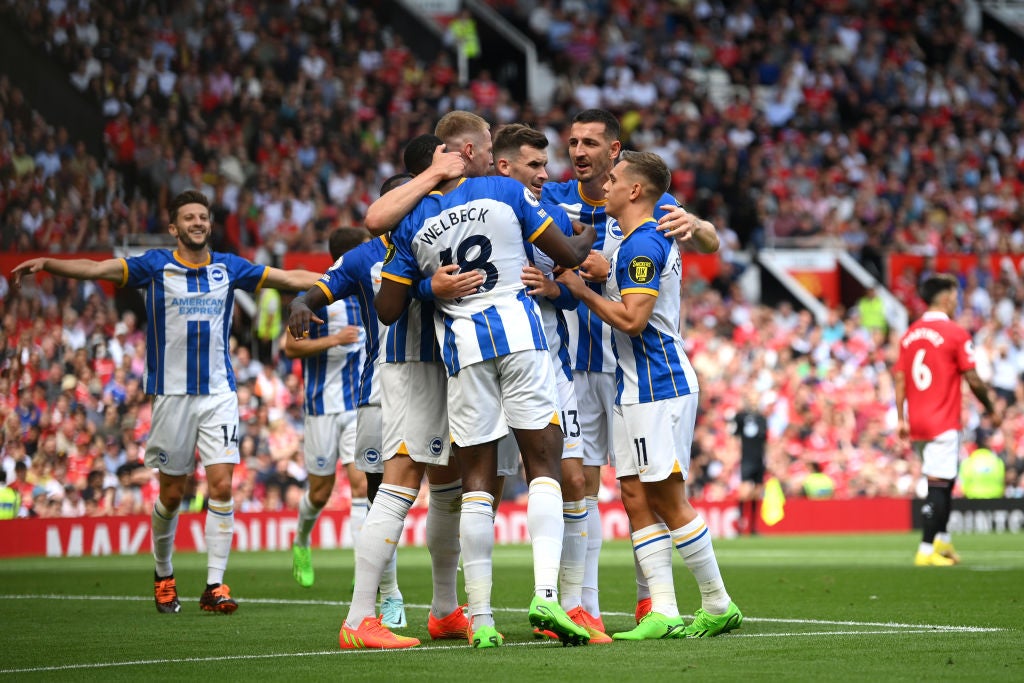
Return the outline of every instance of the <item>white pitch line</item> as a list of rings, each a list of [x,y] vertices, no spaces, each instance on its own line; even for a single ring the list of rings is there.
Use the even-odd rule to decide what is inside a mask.
[[[918,624],[894,622],[864,622],[858,621],[760,617],[745,617],[744,621],[754,622],[830,626],[869,627],[903,630],[915,629],[949,632],[968,632],[973,633],[996,632],[1004,630],[1000,628],[959,625],[927,624]],[[50,600],[117,601],[132,601],[147,602],[152,600],[152,596],[77,595],[45,594],[0,594],[0,600],[29,600],[33,599]],[[349,601],[337,601],[302,599],[254,598],[238,598],[245,604],[332,606],[344,607],[350,605]],[[527,613],[529,609],[509,607],[493,607],[494,612],[509,613]],[[406,609],[429,609],[431,605],[423,604],[405,603]],[[611,616],[633,616],[632,612],[603,611],[603,614]],[[184,599],[178,597],[181,602],[198,602],[189,598]]]

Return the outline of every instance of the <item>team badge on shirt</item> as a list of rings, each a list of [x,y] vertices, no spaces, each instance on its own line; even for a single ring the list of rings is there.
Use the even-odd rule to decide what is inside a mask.
[[[383,263],[386,264],[390,263],[393,259],[396,252],[396,248],[393,243],[388,245],[384,258]]]
[[[616,240],[622,240],[624,237],[623,233],[616,219],[609,217],[606,223],[606,233]]]
[[[629,276],[631,280],[638,284],[646,284],[652,281],[655,274],[653,261],[649,257],[643,256],[637,256],[630,261],[629,268]]]
[[[535,207],[539,207],[540,203],[538,199],[534,194],[529,188],[524,187],[523,191],[524,197],[529,205]]]

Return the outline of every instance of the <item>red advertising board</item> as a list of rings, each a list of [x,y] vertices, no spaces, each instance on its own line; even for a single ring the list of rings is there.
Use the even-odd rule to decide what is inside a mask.
[[[141,554],[151,552],[149,515],[123,517],[20,519],[0,522],[0,558],[36,556],[63,557]],[[895,532],[911,530],[911,500],[871,498],[865,499],[826,501],[792,500],[786,502],[784,519],[773,527],[758,525],[762,533],[869,532]],[[234,547],[235,551],[282,550],[289,547],[296,530],[296,514],[291,512],[236,513]],[[495,517],[495,531],[497,543],[508,544],[527,543],[529,539],[526,506],[503,503]],[[324,511],[312,537],[314,547],[328,549],[352,546],[347,512]],[[702,514],[716,538],[736,537],[738,511],[733,502],[704,503],[694,500],[694,507]],[[175,546],[180,551],[205,551],[204,514],[181,514]],[[602,523],[605,539],[625,539],[629,537],[628,519],[620,503],[602,504]],[[405,545],[426,545],[426,508],[416,508],[410,511],[401,543]]]

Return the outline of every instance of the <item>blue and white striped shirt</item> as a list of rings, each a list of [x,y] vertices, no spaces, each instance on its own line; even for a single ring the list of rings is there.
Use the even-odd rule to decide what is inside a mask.
[[[333,346],[318,354],[301,359],[305,386],[304,406],[305,414],[311,416],[334,414],[355,410],[358,404],[360,376],[364,362],[363,353],[365,338],[351,344]],[[360,338],[366,337],[361,326],[360,306],[356,296],[348,296],[314,312],[324,323],[311,325],[310,338],[315,339],[336,334],[349,325],[360,327]]]
[[[358,303],[359,314],[365,337],[362,371],[359,384],[358,406],[380,404],[378,383],[374,382],[380,347],[380,343],[385,327],[379,323],[373,304],[374,297],[379,288],[381,268],[389,245],[384,236],[359,245],[342,255],[320,279],[316,284],[325,294],[330,304],[353,295]]]
[[[607,216],[605,210],[606,200],[587,197],[583,192],[581,184],[577,179],[558,183],[545,183],[542,192],[543,202],[560,205],[571,218],[595,227],[597,235],[592,249],[600,252],[609,262],[623,240],[623,234],[616,220]],[[570,354],[575,371],[614,372],[616,367],[615,357],[611,345],[611,328],[584,305],[580,304],[575,315],[567,315]],[[656,205],[654,217],[659,218],[666,213],[659,208],[662,204],[679,205],[671,195],[665,194]],[[604,296],[605,285],[587,282],[591,289]]]
[[[622,405],[652,402],[689,394],[698,391],[697,377],[685,353],[680,333],[681,273],[681,259],[676,241],[667,239],[657,229],[657,220],[652,217],[623,240],[617,252],[612,256],[611,269],[607,285],[607,299],[620,302],[625,294],[639,294],[657,297],[650,319],[639,335],[631,336],[619,330],[613,330],[613,346],[617,361],[616,377],[617,389],[616,403]]]
[[[554,217],[542,208],[533,194],[518,181],[502,177],[467,178],[445,195],[435,191],[425,197],[394,231],[395,255],[385,265],[382,276],[410,285],[419,277],[429,277],[442,265],[458,263],[463,271],[479,270],[486,279],[478,292],[456,301],[436,300],[435,327],[443,361],[450,375],[457,374],[461,368],[477,362],[528,349],[548,350],[538,305],[527,293],[521,280],[522,268],[528,263],[523,244],[532,241],[556,220],[568,222],[563,213]]]
[[[147,333],[147,356],[146,393],[153,395],[203,395],[233,392],[236,386],[229,355],[229,340],[235,288],[254,292],[261,287],[267,275],[267,268],[232,254],[213,252],[205,263],[189,263],[179,258],[177,251],[155,249],[138,256],[121,259],[124,269],[121,285],[146,289]]]

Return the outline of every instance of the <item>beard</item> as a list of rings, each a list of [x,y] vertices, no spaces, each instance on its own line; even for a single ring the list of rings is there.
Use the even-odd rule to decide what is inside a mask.
[[[210,237],[210,233],[206,233],[201,240],[196,240],[186,231],[180,231],[178,235],[178,239],[185,248],[196,251],[206,248],[209,242]]]

